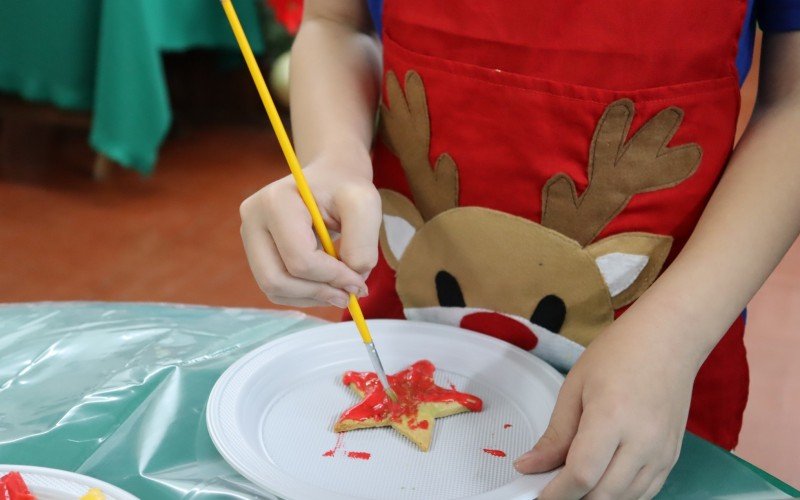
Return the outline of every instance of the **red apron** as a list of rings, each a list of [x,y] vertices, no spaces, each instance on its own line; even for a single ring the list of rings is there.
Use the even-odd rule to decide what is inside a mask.
[[[723,171],[732,148],[739,103],[735,56],[746,7],[746,0],[619,1],[387,0],[384,9],[384,82],[380,134],[374,153],[375,185],[381,189],[384,215],[380,263],[369,279],[370,296],[361,302],[367,316],[418,319],[452,324],[494,335],[526,349],[567,370],[587,344],[653,282],[684,246]],[[747,396],[748,376],[740,318],[707,360],[696,379],[688,429],[728,449],[736,444]]]

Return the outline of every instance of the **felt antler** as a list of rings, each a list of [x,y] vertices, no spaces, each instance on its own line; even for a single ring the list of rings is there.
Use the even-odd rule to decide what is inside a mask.
[[[700,146],[694,143],[668,148],[667,145],[676,132],[683,118],[683,111],[676,107],[668,107],[646,122],[629,141],[625,143],[634,115],[634,103],[626,98],[612,103],[607,107],[598,124],[591,144],[588,171],[588,186],[579,197],[573,180],[564,174],[557,174],[546,183],[542,192],[543,207],[542,224],[574,239],[584,246],[591,242],[614,217],[621,212],[635,194],[674,186],[691,176],[698,167],[702,154]]]
[[[454,160],[446,153],[440,155],[432,168],[430,161],[430,123],[424,86],[420,75],[413,71],[407,71],[405,79],[405,94],[403,91],[394,72],[388,71],[386,78],[386,94],[389,107],[381,103],[382,138],[384,142],[399,159],[404,170],[416,205],[425,221],[446,210],[458,206],[458,171]]]

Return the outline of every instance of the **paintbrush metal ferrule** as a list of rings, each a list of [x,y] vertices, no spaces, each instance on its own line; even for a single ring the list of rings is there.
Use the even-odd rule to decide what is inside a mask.
[[[383,387],[385,392],[392,401],[397,401],[397,395],[391,387],[390,385],[381,361],[373,342],[364,343],[376,373]]]

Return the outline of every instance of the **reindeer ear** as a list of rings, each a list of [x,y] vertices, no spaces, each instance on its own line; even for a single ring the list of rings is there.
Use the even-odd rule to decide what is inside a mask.
[[[394,191],[379,189],[382,202],[383,222],[380,232],[380,243],[385,259],[393,269],[397,269],[398,264],[405,250],[418,229],[423,226],[424,222],[419,212],[409,199]]]
[[[617,309],[634,301],[654,282],[662,268],[672,245],[672,237],[643,233],[623,233],[606,238],[590,245],[586,249],[593,257],[609,289],[613,307]]]

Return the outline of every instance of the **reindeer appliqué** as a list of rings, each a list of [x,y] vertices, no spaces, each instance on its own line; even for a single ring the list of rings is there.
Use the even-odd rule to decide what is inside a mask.
[[[636,232],[618,234],[594,241],[603,228],[624,208],[635,194],[676,186],[697,171],[703,150],[695,143],[667,147],[683,119],[683,110],[669,106],[650,119],[626,142],[634,114],[634,102],[623,98],[607,106],[595,129],[589,153],[587,188],[579,195],[572,179],[562,173],[554,176],[542,187],[542,224],[495,210],[479,207],[459,206],[458,168],[451,155],[441,154],[432,166],[430,158],[430,123],[424,86],[420,75],[410,70],[406,75],[404,92],[394,72],[386,73],[386,105],[381,104],[381,137],[391,152],[399,158],[415,203],[395,191],[381,190],[383,213],[380,244],[385,259],[396,272],[396,288],[407,318],[450,324],[487,333],[527,348],[558,367],[569,368],[592,339],[614,319],[614,311],[634,301],[651,285],[663,267],[673,242],[670,236]]]

